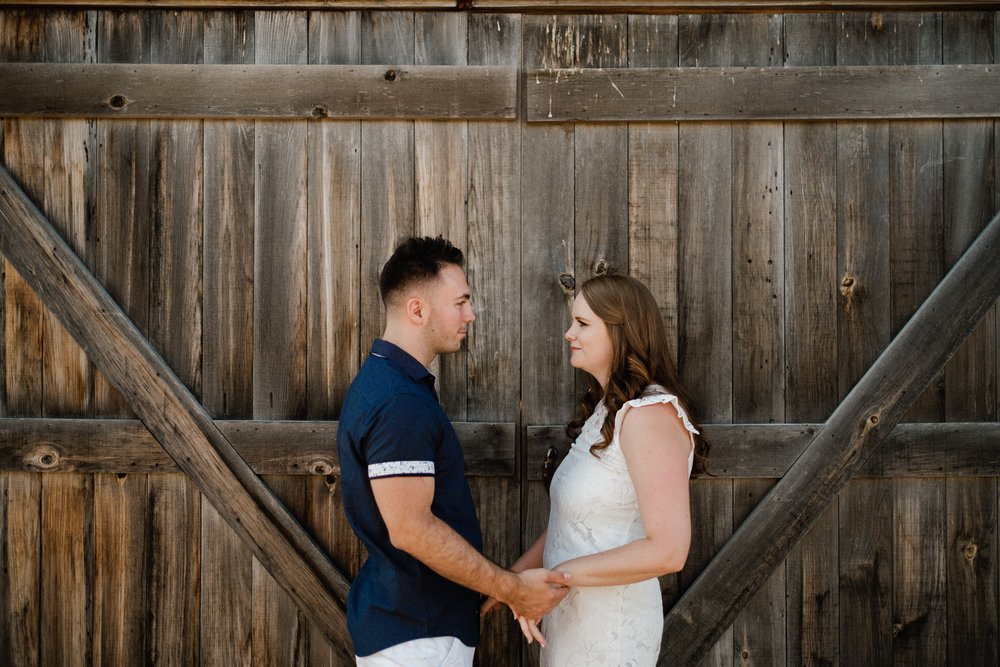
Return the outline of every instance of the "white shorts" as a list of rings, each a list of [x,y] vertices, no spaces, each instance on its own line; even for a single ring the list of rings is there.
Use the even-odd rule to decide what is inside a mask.
[[[418,639],[392,646],[371,655],[363,657],[356,657],[357,667],[472,667],[475,648],[466,646],[456,637],[435,637]]]

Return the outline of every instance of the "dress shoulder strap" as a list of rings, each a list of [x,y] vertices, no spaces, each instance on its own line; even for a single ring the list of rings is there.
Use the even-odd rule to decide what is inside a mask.
[[[628,409],[660,403],[668,403],[674,406],[686,429],[693,435],[700,434],[691,422],[686,412],[681,405],[677,396],[668,392],[662,387],[658,385],[651,385],[642,396],[625,402],[615,417],[615,429],[616,435],[620,428],[621,422]]]

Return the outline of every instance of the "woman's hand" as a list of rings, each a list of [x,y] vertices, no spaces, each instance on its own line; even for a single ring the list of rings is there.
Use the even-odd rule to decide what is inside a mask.
[[[530,645],[534,639],[539,642],[540,646],[546,647],[545,639],[538,626],[540,619],[529,619],[523,616],[518,616],[515,612],[514,616],[521,628],[522,632]]]
[[[496,608],[501,604],[495,597],[490,596],[485,598],[481,605],[479,612],[481,616],[485,616]]]

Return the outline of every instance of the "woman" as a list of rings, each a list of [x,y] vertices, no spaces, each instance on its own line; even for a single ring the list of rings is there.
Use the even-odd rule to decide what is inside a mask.
[[[580,401],[578,418],[569,424],[566,432],[576,440],[552,479],[549,527],[512,567],[514,571],[543,566],[571,573],[570,592],[545,618],[541,636],[535,619],[518,618],[529,643],[534,637],[542,643],[541,665],[555,667],[654,665],[658,659],[663,619],[661,595],[656,577],[682,569],[691,539],[688,481],[692,471],[703,472],[708,445],[691,419],[668,349],[666,334],[655,300],[642,283],[627,276],[605,275],[586,280],[573,304],[571,325],[565,335],[571,351],[571,365],[589,373],[590,386]]]

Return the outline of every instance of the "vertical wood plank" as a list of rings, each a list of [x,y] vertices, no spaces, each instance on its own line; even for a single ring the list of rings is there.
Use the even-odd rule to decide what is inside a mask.
[[[784,422],[784,292],[784,261],[782,124],[757,122],[732,125],[733,226],[732,268],[733,300],[733,348],[732,355],[733,419],[738,422]],[[734,657],[743,663],[779,664],[785,662],[785,572],[779,567],[734,620]],[[736,41],[731,66],[772,66],[782,61],[781,16],[758,14],[741,17],[729,41]],[[774,482],[759,480],[737,480],[733,482],[735,528]]]
[[[43,620],[42,660],[61,659],[64,664],[85,664],[91,653],[92,591],[92,479],[86,475],[59,475],[55,480],[47,476],[42,479],[42,592]],[[94,150],[93,123],[88,120],[43,120],[44,144],[32,148],[44,152],[45,185],[42,206],[49,218],[74,250],[86,260],[86,208],[88,163]],[[91,369],[82,351],[52,314],[42,310],[43,355],[42,359],[43,411],[46,416],[87,416],[91,411]],[[45,60],[49,62],[93,62],[96,56],[94,49],[94,14],[82,12],[46,12],[45,17]],[[58,637],[51,651],[46,646],[48,637]]]
[[[891,664],[892,548],[892,502],[891,485],[868,479],[852,481],[853,488],[843,491],[840,497],[839,546],[840,605],[840,653],[842,664],[867,664],[878,665]],[[857,517],[866,517],[863,522]]]
[[[358,367],[361,356],[359,343],[360,219],[360,148],[361,122],[309,123],[309,178],[308,221],[309,327],[307,377],[307,414],[310,419],[337,419],[343,397]],[[338,477],[313,475],[306,480],[306,524],[320,545],[330,554],[338,568],[350,578],[355,576],[360,565],[362,547],[350,528],[343,512]],[[361,61],[361,18],[359,13],[312,12],[309,16],[309,62],[320,64],[351,64]],[[340,664],[338,655],[314,628],[310,628],[309,663],[313,665]]]
[[[43,614],[40,641],[40,664],[79,665],[91,664],[91,624],[88,581],[91,571],[91,477],[67,474],[45,483],[42,490],[41,533],[40,542],[43,559],[41,589]],[[93,646],[93,658],[97,659],[97,647]]]
[[[945,664],[947,642],[946,603],[946,492],[945,479],[924,479],[896,479],[892,484],[894,504],[893,589],[893,664]],[[930,122],[891,123],[890,131],[891,305],[891,331],[895,335],[943,277],[942,180],[942,123]],[[890,62],[898,64],[940,64],[942,48],[941,14],[901,14],[890,50]],[[941,421],[943,414],[943,379],[932,383],[909,411],[908,421]]]
[[[519,332],[521,277],[521,222],[520,207],[521,170],[519,149],[520,129],[517,123],[487,121],[468,123],[468,201],[467,264],[477,315],[468,339],[468,384],[467,419],[474,421],[520,421],[519,366],[521,351]],[[507,567],[521,554],[521,486],[514,477],[472,477],[470,482],[483,530],[485,555]],[[468,16],[468,64],[486,66],[518,66],[520,62],[521,17],[514,15],[472,14]],[[518,664],[522,638],[506,614],[490,614],[483,623],[479,658],[480,664]]]
[[[920,122],[890,123],[890,217],[892,221],[890,238],[891,260],[890,271],[891,329],[893,337],[923,302],[944,275],[943,195],[942,190],[943,168],[942,123],[935,121]],[[893,64],[930,65],[942,63],[942,14],[920,13],[901,16],[891,49],[890,59]],[[911,408],[906,421],[940,421],[944,416],[944,374],[933,381]]]
[[[733,345],[731,319],[732,307],[731,260],[732,250],[732,126],[727,123],[706,123],[680,127],[678,188],[679,194],[680,242],[678,363],[680,374],[703,421],[729,422],[732,418],[732,373]],[[727,50],[731,35],[736,33],[737,16],[681,16],[679,27],[679,66],[721,66],[732,59]],[[707,51],[714,44],[718,53]]]
[[[195,664],[199,663],[201,636],[200,611],[200,595],[201,497],[191,482],[182,474],[157,474],[149,476],[147,490],[149,557],[147,561],[149,592],[144,608],[147,618],[147,639],[146,660],[153,663],[174,664]]]
[[[628,234],[628,271],[648,287],[659,305],[673,352],[677,349],[678,310],[677,299],[678,267],[678,124],[630,123],[628,127],[628,199],[629,211]],[[629,67],[677,67],[677,16],[634,15],[629,17]]]
[[[947,480],[947,592],[948,664],[992,664],[1000,660],[996,553],[997,483],[995,477]],[[993,121],[946,121],[943,134],[944,174],[943,185],[945,268],[950,268],[993,215],[996,198],[996,138]],[[945,418],[949,421],[995,421],[997,417],[997,318],[986,316],[953,356],[945,369]],[[998,21],[994,12],[969,12],[943,15],[943,63],[993,63],[997,57],[994,43]]]
[[[148,524],[146,510],[148,476],[143,474],[106,473],[94,475],[94,536],[95,552],[94,649],[94,664],[140,664],[146,660],[145,621],[147,601],[146,561]],[[49,511],[63,515],[73,510],[63,504],[49,504],[47,488],[43,506],[43,529],[55,528],[59,521],[50,521]],[[67,484],[75,477],[67,475]]]
[[[996,175],[993,169],[996,152],[993,128],[994,122],[988,120],[946,122],[944,130],[944,211],[946,266],[950,268],[993,215],[996,186]],[[947,416],[949,420],[993,420],[997,419],[996,394],[996,318],[987,316],[952,357],[945,370]],[[994,58],[992,36],[995,13],[970,12],[944,15],[944,64],[992,62]]]
[[[783,128],[780,123],[753,122],[733,125],[733,348],[733,403],[734,419],[739,422],[784,422],[784,270],[783,185],[784,167],[782,153]],[[766,15],[744,17],[740,33],[751,33],[754,49],[741,54],[732,65],[743,66],[773,66],[779,63],[782,49],[780,18]]]
[[[202,402],[215,418],[249,418],[253,416],[253,364],[254,148],[254,121],[204,121],[204,262]],[[201,660],[207,667],[251,664],[251,618],[252,558],[242,541],[209,503],[201,503]],[[206,63],[254,63],[254,12],[207,12],[204,31],[204,59]]]
[[[947,602],[948,652],[946,664],[955,666],[970,664],[998,664],[997,607],[998,603],[995,555],[997,547],[997,495],[995,478],[947,479]]]
[[[43,397],[43,305],[14,268],[5,259],[5,309],[4,336],[7,342],[5,378],[8,412],[21,416],[41,416]],[[3,161],[28,195],[41,206],[44,200],[44,154],[37,147],[44,147],[44,120],[5,119]]]
[[[894,510],[894,526],[893,575],[894,583],[893,624],[893,665],[946,664],[947,633],[946,608],[947,603],[945,550],[946,512],[946,480],[897,479],[893,482]]]
[[[41,534],[41,476],[33,473],[6,473],[0,476],[0,569],[4,574],[0,590],[0,660],[3,664],[32,666],[41,664],[40,590]],[[69,590],[77,591],[86,578],[79,575],[86,571],[82,563],[70,564],[72,570],[65,573]],[[84,663],[90,646],[83,643],[78,645],[85,652],[79,662]],[[87,628],[87,618],[80,619],[83,629]]]
[[[154,146],[151,181],[155,184],[151,214],[149,337],[174,372],[196,396],[201,394],[203,250],[203,130],[201,121],[173,119],[152,122],[150,129]],[[184,475],[149,475],[146,500],[149,541],[147,546],[146,655],[148,660],[187,665],[198,661],[200,638],[200,497]],[[198,12],[156,12],[152,17],[151,62],[199,64],[204,61],[204,16]]]
[[[678,188],[679,196],[679,297],[678,370],[701,421],[729,423],[733,416],[733,343],[732,310],[733,305],[732,268],[733,135],[730,123],[707,123],[680,127]],[[692,485],[692,521],[699,535],[692,543],[687,566],[693,579],[733,531],[733,490],[731,481],[704,480]],[[721,66],[731,63],[740,21],[739,16],[689,15],[679,17],[679,66]],[[707,666],[732,663],[734,634],[731,627],[721,637],[702,663]],[[685,573],[681,583],[686,587],[692,579]]]
[[[93,181],[94,192],[89,197],[92,209],[90,221],[89,251],[96,277],[142,331],[148,331],[150,227],[153,183],[150,178],[153,149],[149,121],[97,120],[96,124],[97,146],[96,172]],[[97,60],[101,63],[148,63],[152,15],[139,11],[103,11],[98,13]],[[125,402],[102,373],[94,371],[94,405],[98,415],[128,417],[131,413]]]
[[[594,275],[608,271],[628,273],[628,129],[626,123],[607,124],[577,123],[575,127],[574,176],[575,189],[574,204],[574,234],[575,274],[578,286]],[[620,15],[603,16],[578,16],[572,37],[577,67],[625,67],[628,63],[628,18]],[[581,377],[578,373],[578,392],[582,391]]]
[[[46,178],[42,208],[63,237],[80,257],[87,261],[86,243],[87,187],[86,179],[90,176],[89,162],[95,150],[93,121],[73,119],[45,120],[44,158]],[[90,393],[91,369],[86,356],[61,324],[47,310],[43,310],[43,333],[44,345],[42,383],[44,390],[44,415],[49,416],[86,416],[91,410]],[[96,57],[94,49],[95,12],[46,12],[45,39],[45,61],[50,62],[93,62]]]
[[[468,231],[466,200],[469,189],[468,179],[469,127],[467,121],[445,122],[433,121],[414,121],[414,233],[423,236],[443,236],[463,250],[468,251]],[[464,65],[468,63],[468,16],[463,13],[420,12],[414,14],[414,63],[420,65]],[[468,350],[472,341],[455,353],[438,357],[432,370],[438,378],[438,394],[446,412],[452,420],[466,420],[468,412]],[[478,285],[471,284],[473,295],[478,293]]]
[[[142,331],[149,332],[150,249],[154,200],[152,194],[155,181],[151,177],[154,148],[149,121],[96,121],[98,151],[93,186],[89,253],[97,278]],[[146,659],[145,610],[147,599],[146,556],[147,512],[147,475],[103,473],[93,476],[94,521],[94,661],[112,664],[135,664]],[[104,11],[98,13],[97,60],[102,63],[150,63],[155,14],[136,11]],[[97,416],[130,416],[131,410],[102,373],[94,371],[94,405]]]
[[[85,536],[89,509],[77,491],[90,485],[88,477],[42,481],[35,475],[12,473],[5,478],[6,527],[2,536],[9,572],[5,567],[4,611],[11,613],[4,625],[15,665],[21,660],[26,664],[86,664],[91,656]],[[52,369],[52,355],[60,353],[59,345],[47,345],[50,315],[16,272],[6,267],[4,309],[6,408],[12,415],[41,416],[45,411],[46,371]],[[74,60],[82,54],[83,31],[72,41],[72,19],[83,14],[17,12],[7,17],[0,31],[4,45],[0,60]],[[51,121],[6,120],[2,159],[39,206],[61,203],[52,193],[46,168],[61,162],[47,153],[46,142],[53,129]],[[53,413],[61,412],[64,387],[54,381],[50,399]],[[68,402],[86,403],[86,385]],[[63,209],[57,209],[58,222],[65,226],[67,222]],[[66,530],[65,519],[76,520],[75,530]]]
[[[414,134],[412,121],[362,121],[361,142],[363,149],[361,165],[361,227],[365,232],[361,240],[360,302],[361,306],[360,333],[360,348],[362,355],[366,355],[373,340],[382,334],[384,319],[378,287],[378,278],[381,268],[398,242],[414,233]],[[412,64],[414,59],[414,20],[412,12],[367,12],[362,14],[362,63],[387,65]]]
[[[41,303],[12,266],[4,258],[4,321],[5,357],[4,378],[5,392],[9,413],[24,416],[40,416],[42,409],[43,383],[42,356],[43,316]],[[4,118],[1,161],[37,205],[44,203],[44,151],[37,148],[44,147],[44,121],[38,120]],[[44,16],[36,12],[16,10],[4,13],[4,20],[0,27],[0,60],[11,62],[44,60]]]
[[[39,475],[28,473],[1,473],[0,478],[0,594],[0,663],[31,666],[40,664],[41,614],[41,481]],[[0,415],[40,415],[42,385],[40,304],[6,260],[0,261],[0,322],[4,323],[0,336],[0,360],[4,377],[0,383]],[[27,11],[5,11],[0,14],[0,61],[38,60],[44,23],[38,15]],[[0,125],[0,159],[25,188],[37,188],[35,196],[41,193],[39,167],[23,164],[25,147],[20,130],[28,121],[5,119]],[[23,172],[33,172],[30,183]],[[37,121],[27,127],[38,127]]]
[[[531,125],[521,123],[521,315],[520,319],[522,420],[528,424],[565,424],[572,418],[576,397],[575,380],[563,334],[568,324],[575,283],[581,278],[574,275],[573,219],[574,193],[574,132],[571,124]],[[575,65],[574,53],[563,46],[575,31],[575,17],[526,15],[522,19],[522,67],[570,67]],[[530,546],[547,525],[549,507],[547,494],[542,482],[529,482],[522,476],[522,549]],[[538,665],[538,649],[534,646],[522,648],[522,665]],[[560,456],[568,451],[568,441],[561,449]]]
[[[333,418],[338,414],[343,397],[360,364],[361,354],[358,329],[360,312],[359,298],[361,226],[360,222],[361,172],[361,122],[339,121],[309,124],[309,153],[308,245],[309,271],[308,410],[310,418]],[[312,12],[309,18],[309,61],[314,64],[353,64],[361,61],[361,15],[355,12],[341,13]]]
[[[722,482],[705,478],[699,478],[691,482],[691,506],[692,538],[687,561],[680,575],[681,593],[689,587],[733,533],[734,500],[731,482]],[[733,629],[731,625],[699,665],[733,665]],[[661,645],[661,655],[664,649]]]
[[[678,194],[677,189],[679,124],[629,123],[628,128],[628,264],[630,274],[645,284],[656,300],[665,326],[672,355],[677,351],[678,309]],[[628,67],[677,67],[677,16],[633,15],[629,17],[628,38]],[[674,573],[660,578],[664,611],[669,610],[679,597],[680,573]]]
[[[785,335],[786,353],[785,418],[791,422],[823,422],[838,403],[837,365],[837,331],[836,286],[837,282],[836,163],[829,158],[837,152],[836,125],[832,123],[788,123],[784,126],[785,212]],[[786,558],[786,664],[837,664],[839,655],[838,502],[833,503]],[[835,63],[836,15],[790,14],[784,16],[785,60],[786,65],[830,65]]]
[[[255,133],[254,324],[254,418],[302,419],[306,412],[307,278],[307,122],[257,121]],[[303,664],[308,655],[308,633],[302,613],[257,560],[253,564],[253,664]],[[308,15],[301,11],[259,12],[254,16],[256,64],[307,64]],[[295,516],[304,516],[304,481],[301,477],[267,476],[267,482]]]
[[[734,664],[751,665],[775,665],[786,664],[785,653],[786,640],[785,625],[785,570],[779,566],[733,621]],[[774,485],[774,481],[765,479],[747,479],[734,484],[733,499],[733,509],[734,527],[739,525]]]
[[[889,341],[889,249],[888,168],[889,140],[888,125],[866,122],[838,122],[838,274],[841,281],[838,326],[839,395],[845,396]],[[887,664],[891,659],[892,554],[891,489],[886,480],[863,479],[850,482],[841,493],[840,550],[840,657],[848,664]],[[838,27],[837,64],[886,65],[894,23],[882,14],[843,14]],[[852,517],[866,515],[867,521],[854,521]]]

